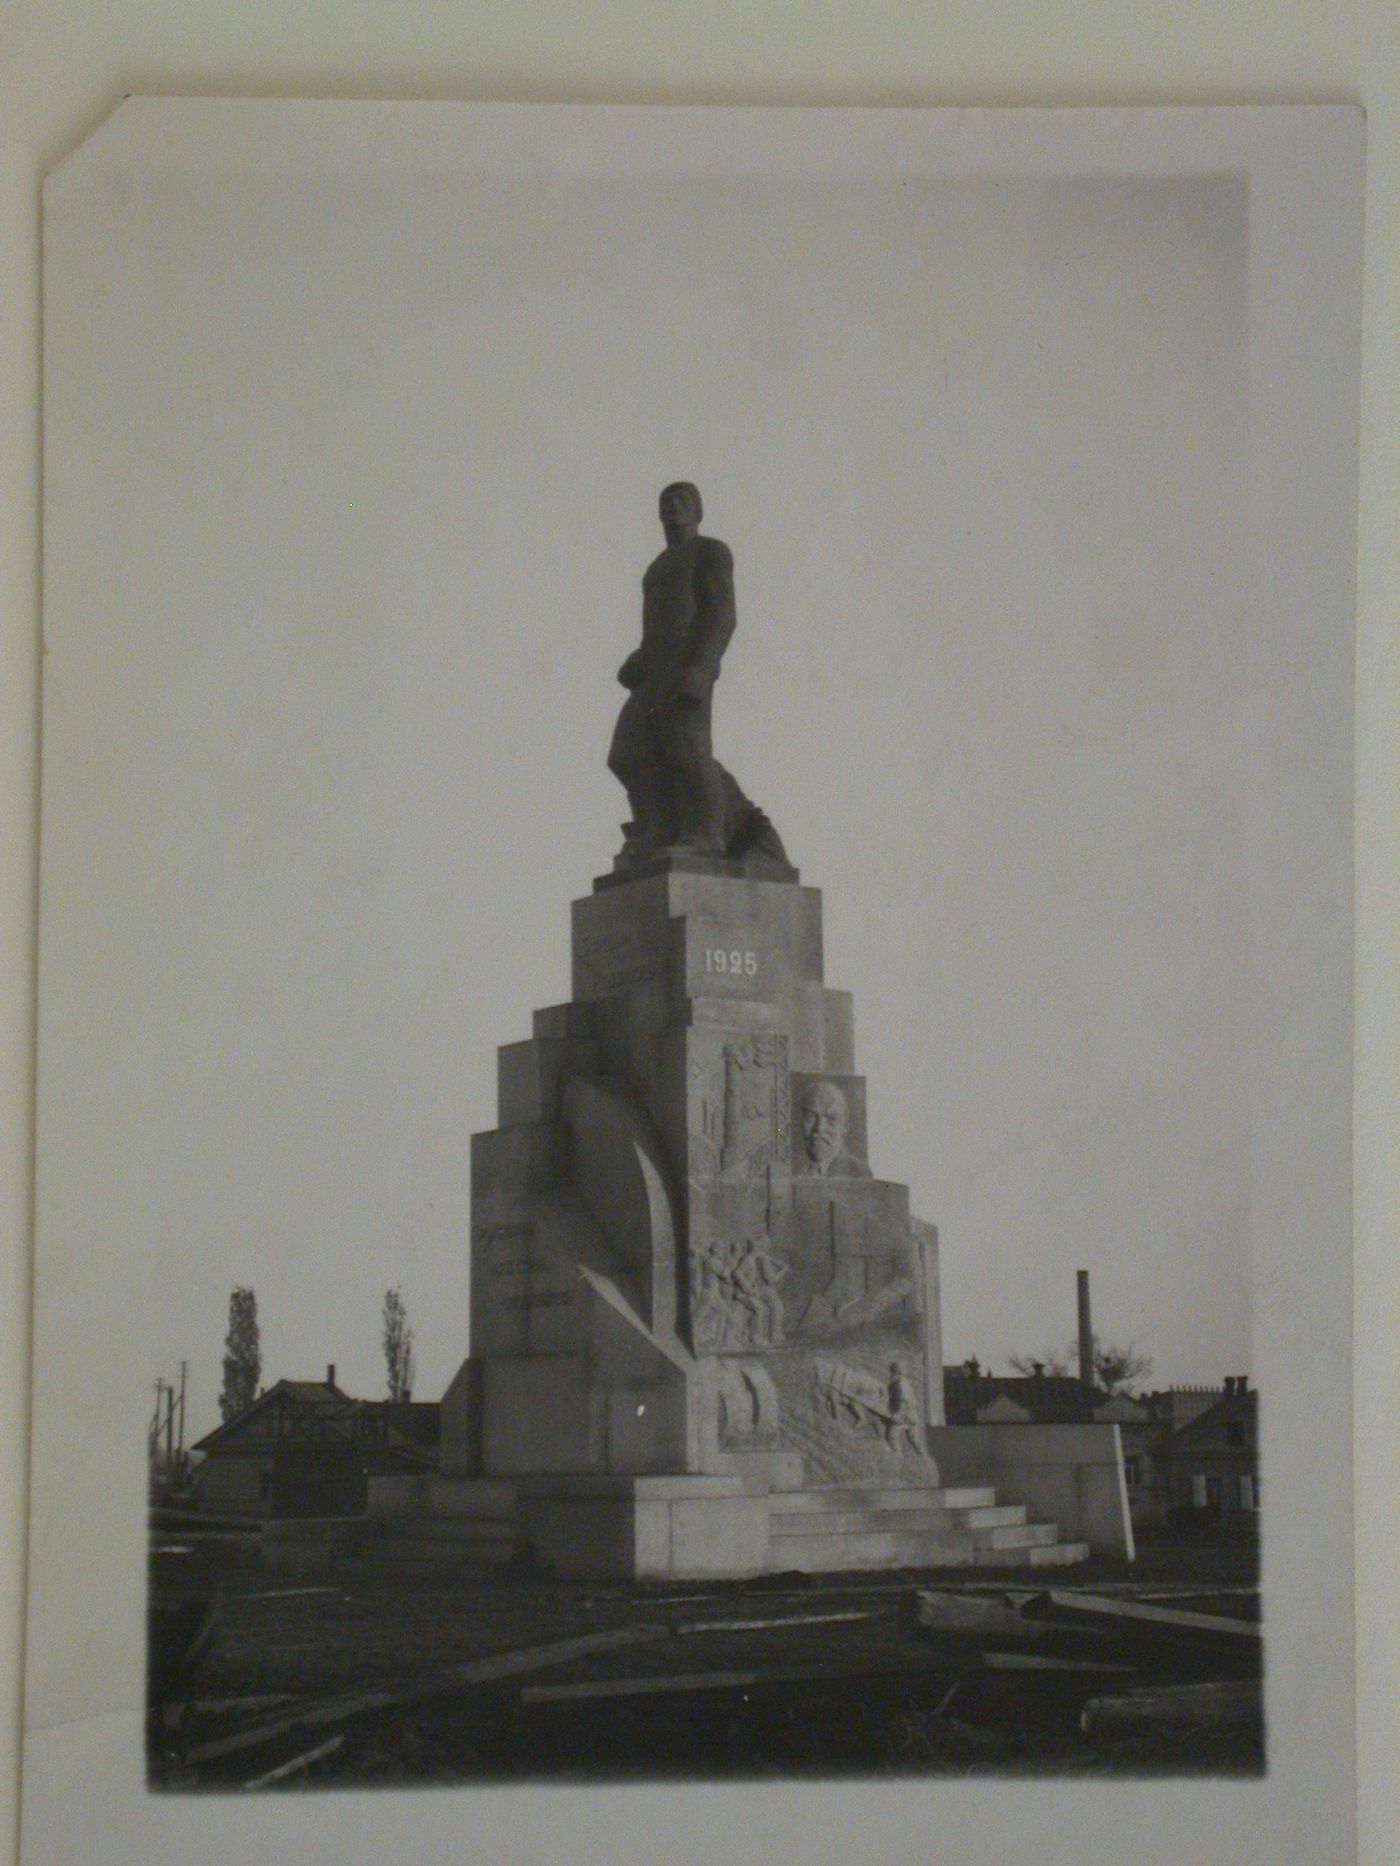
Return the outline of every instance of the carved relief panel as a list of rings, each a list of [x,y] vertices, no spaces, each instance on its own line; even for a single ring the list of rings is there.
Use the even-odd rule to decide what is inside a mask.
[[[750,1035],[698,1033],[692,1038],[688,1087],[689,1168],[692,1175],[751,1181],[772,1170],[786,1173],[790,1148],[790,1093],[787,1036],[763,1030]]]
[[[919,1310],[916,1262],[910,1239],[907,1188],[890,1182],[848,1180],[839,1186],[812,1179],[792,1180],[792,1271],[787,1294],[789,1333],[795,1337],[834,1338],[867,1330],[876,1323],[915,1315]]]

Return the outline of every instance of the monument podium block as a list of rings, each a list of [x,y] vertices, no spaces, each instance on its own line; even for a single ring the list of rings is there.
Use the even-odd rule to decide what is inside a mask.
[[[935,1491],[925,1429],[942,1421],[935,1230],[910,1218],[906,1187],[874,1176],[869,1162],[864,1080],[855,1072],[850,995],[824,985],[820,894],[796,880],[748,875],[737,863],[663,854],[637,874],[606,877],[573,909],[572,1002],[535,1012],[533,1036],[499,1051],[499,1128],[474,1137],[470,1361],[446,1410],[446,1468],[465,1476],[529,1479],[529,1516],[552,1494],[569,1509],[657,1506],[627,1482],[580,1490],[580,1479],[729,1479],[687,1490],[687,1521],[708,1506],[746,1524],[733,1546],[735,1572],[753,1570],[752,1508],[733,1498],[849,1484]],[[693,1531],[690,1542],[707,1551],[705,1571],[726,1571],[724,1538]]]

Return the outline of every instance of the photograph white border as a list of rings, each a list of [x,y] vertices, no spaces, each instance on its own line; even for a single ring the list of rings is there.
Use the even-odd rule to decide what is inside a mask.
[[[1347,507],[1355,463],[1355,299],[1360,250],[1346,212],[1358,182],[1359,124],[1353,111],[1310,114],[1245,111],[1212,112],[999,113],[953,112],[938,119],[946,161],[971,161],[997,140],[1018,174],[1037,164],[1115,160],[1131,172],[1200,172],[1213,162],[1249,172],[1251,191],[1254,440],[1258,595],[1298,628],[1351,602],[1350,538],[1339,556],[1337,498]],[[1001,1858],[1015,1841],[1005,1827],[1031,1813],[1042,1857],[1058,1833],[1081,1848],[1121,1843],[1124,1791],[1142,1799],[1133,1812],[1134,1831],[1149,1846],[1156,1831],[1172,1844],[1164,1859],[1181,1857],[1184,1815],[1209,1822],[1213,1858],[1259,1858],[1271,1827],[1282,1841],[1304,1821],[1327,1850],[1311,1850],[1309,1859],[1345,1859],[1349,1770],[1314,1773],[1318,1753],[1304,1744],[1290,1754],[1287,1723],[1275,1722],[1272,1772],[1266,1784],[1117,1785],[1101,1795],[1040,1783],[865,1785],[835,1789],[587,1791],[568,1816],[571,1835],[616,1847],[619,1820],[637,1821],[638,1847],[652,1822],[662,1823],[658,1850],[679,1858],[675,1836],[689,1832],[692,1809],[704,1808],[705,1857],[756,1858],[764,1842],[794,1850],[793,1834],[771,1832],[801,1810],[833,1852],[803,1849],[804,1858],[862,1856],[877,1833],[881,1858],[898,1858],[901,1831],[918,1858],[934,1833],[961,1858]],[[314,1859],[344,1852],[350,1833],[363,1845],[370,1824],[409,1820],[419,1850],[462,1833],[461,1795],[394,1797],[337,1796],[269,1807],[193,1804],[193,1824],[177,1834],[183,1814],[158,1835],[144,1792],[131,1804],[110,1771],[115,1754],[130,1756],[130,1718],[140,1718],[137,1704],[45,1732],[34,1748],[52,1753],[55,1785],[77,1781],[105,1783],[100,1819],[84,1830],[63,1830],[73,1858],[239,1858],[256,1837],[251,1823],[273,1820],[279,1857]],[[1287,1605],[1332,1540],[1323,1508],[1311,1544],[1306,1524],[1287,1534],[1267,1557],[1266,1586],[1283,1618],[1270,1636],[1276,1672],[1289,1676]],[[558,1828],[532,1832],[537,1815],[558,1822],[563,1791],[463,1791],[473,1796],[472,1821],[506,1816],[497,1857],[525,1856]],[[1279,1212],[1280,1226],[1301,1240],[1340,1221],[1345,1235],[1350,1174],[1331,1158],[1326,1185],[1292,1189]],[[1309,1029],[1304,1015],[1297,1030],[1299,1071],[1325,1061],[1330,1108],[1350,1080],[1350,1032],[1339,1057],[1334,1025]],[[1292,1397],[1277,1412],[1278,1443],[1288,1444],[1290,1427],[1347,1415],[1347,1394],[1328,1387],[1322,1371],[1293,1385],[1300,1417],[1289,1419]],[[1321,342],[1340,376],[1315,403],[1285,366],[1301,319],[1307,321],[1310,352]],[[851,115],[804,112],[794,129],[802,161],[820,162]],[[1309,1324],[1297,1287],[1287,1281],[1261,1315],[1262,1344],[1272,1319],[1284,1330]],[[867,121],[884,160],[901,136],[935,120],[892,110]],[[1319,184],[1314,134],[1324,119],[1335,131],[1337,196]],[[1336,1678],[1312,1681],[1334,1733],[1349,1721],[1349,1692],[1339,1703]],[[1267,1137],[1259,1165],[1261,1196],[1283,1182],[1289,1160],[1269,1155]],[[784,113],[754,112],[735,124],[727,145],[778,124]],[[130,1593],[93,1577],[95,1598],[106,1612],[122,1611]],[[702,119],[684,111],[665,118],[683,145]],[[44,1355],[41,1263],[38,1355]],[[317,113],[324,126],[338,113],[333,105]],[[624,112],[608,114],[625,138]],[[120,134],[120,115],[98,137]],[[1334,998],[1317,1013],[1335,1020]],[[1345,1484],[1345,1470],[1332,1469],[1331,1482]]]

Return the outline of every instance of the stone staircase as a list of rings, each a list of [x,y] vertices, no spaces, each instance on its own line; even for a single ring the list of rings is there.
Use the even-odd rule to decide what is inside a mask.
[[[770,1557],[775,1571],[827,1572],[888,1567],[952,1566],[1026,1567],[1068,1565],[1088,1558],[1088,1543],[1060,1541],[1056,1524],[1029,1522],[1026,1506],[999,1504],[991,1487],[948,1488],[835,1486],[770,1495]]]
[[[1068,1565],[1088,1558],[1088,1543],[1061,1541],[1055,1523],[1029,1521],[1026,1506],[999,1503],[994,1488],[888,1484],[828,1486],[769,1492],[769,1572],[828,1572],[948,1566],[1015,1568]],[[372,1561],[391,1564],[402,1572],[468,1573],[507,1566],[521,1553],[509,1485],[465,1486],[457,1498],[446,1483],[438,1493],[438,1507],[381,1517],[363,1553]]]

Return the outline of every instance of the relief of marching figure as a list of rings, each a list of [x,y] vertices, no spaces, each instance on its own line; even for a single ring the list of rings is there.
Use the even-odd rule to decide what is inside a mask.
[[[696,1354],[749,1346],[774,1345],[784,1338],[784,1306],[778,1286],[789,1268],[773,1254],[766,1239],[747,1238],[694,1241],[691,1250],[690,1285],[692,1337]]]
[[[890,1361],[887,1379],[821,1356],[813,1364],[813,1374],[829,1416],[848,1426],[877,1434],[892,1451],[907,1449],[922,1458],[926,1455],[917,1396],[913,1385],[899,1360]]]

